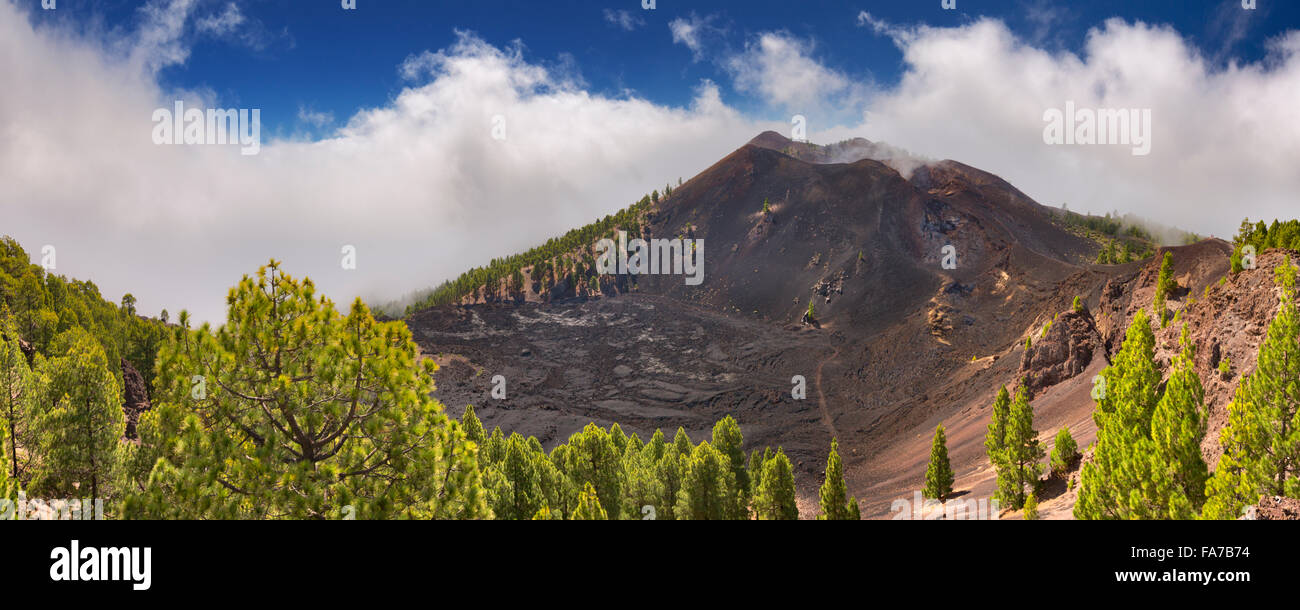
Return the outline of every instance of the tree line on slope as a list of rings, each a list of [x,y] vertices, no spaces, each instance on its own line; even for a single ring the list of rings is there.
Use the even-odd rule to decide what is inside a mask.
[[[1234,239],[1234,248],[1231,258],[1232,274],[1240,273],[1243,269],[1245,246],[1253,247],[1257,255],[1268,249],[1274,248],[1279,249],[1300,250],[1300,220],[1274,221],[1270,224],[1260,221],[1253,223],[1248,218],[1243,220]]]
[[[628,207],[585,226],[570,230],[562,236],[549,239],[542,245],[522,253],[494,259],[488,265],[469,270],[454,279],[442,283],[425,296],[406,308],[407,314],[431,307],[458,303],[484,286],[494,289],[504,282],[511,291],[518,292],[524,290],[522,270],[533,266],[532,279],[539,283],[542,290],[547,290],[562,278],[594,278],[597,274],[592,247],[601,238],[616,239],[618,230],[628,231],[629,238],[642,237],[643,216],[662,200],[659,191],[655,190]],[[663,198],[670,196],[673,190],[671,186],[665,186]]]
[[[0,302],[8,308],[16,332],[38,353],[49,354],[56,337],[73,329],[84,330],[100,344],[119,384],[123,381],[118,359],[126,359],[145,377],[146,385],[151,384],[154,358],[165,333],[167,314],[165,309],[158,320],[137,315],[135,297],[130,294],[123,295],[120,305],[115,305],[102,297],[99,289],[93,282],[74,280],[48,272],[42,266],[31,263],[28,253],[14,240],[7,236],[0,236]]]
[[[115,467],[131,449],[118,442],[124,431],[122,361],[128,362],[150,380],[157,351],[167,331],[164,321],[144,318],[136,314],[134,297],[125,294],[119,307],[103,299],[93,282],[70,280],[30,263],[28,254],[10,237],[0,238],[0,412],[4,478],[0,491],[23,491],[47,497],[70,497],[88,492],[97,497],[113,497],[122,473]]]

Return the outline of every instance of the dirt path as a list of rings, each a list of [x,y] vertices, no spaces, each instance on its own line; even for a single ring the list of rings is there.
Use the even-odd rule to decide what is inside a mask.
[[[818,404],[824,424],[833,439],[838,437],[832,418],[826,404],[825,395],[822,388],[823,368],[826,363],[837,358],[840,353],[840,348],[835,348],[833,354],[820,361],[817,366],[814,379],[818,396]]]

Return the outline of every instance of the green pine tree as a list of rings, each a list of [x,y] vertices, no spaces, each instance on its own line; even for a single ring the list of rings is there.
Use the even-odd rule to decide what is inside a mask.
[[[683,428],[679,427],[674,437],[673,446],[679,455],[686,457],[690,456],[693,450],[694,445]]]
[[[1167,296],[1178,286],[1173,278],[1173,257],[1171,252],[1166,252],[1160,269],[1154,299],[1154,311],[1156,316],[1160,321],[1161,328],[1165,327],[1168,322]]]
[[[841,459],[838,453],[838,439],[833,439],[826,465],[824,482],[819,491],[819,503],[822,513],[818,516],[818,520],[852,520],[858,509],[855,498],[848,498]]]
[[[677,519],[676,507],[684,481],[686,466],[690,456],[680,454],[674,449],[668,447],[654,465],[654,473],[659,483],[660,499],[656,504],[657,520],[668,520]]]
[[[1158,514],[1163,510],[1171,519],[1192,519],[1205,501],[1205,486],[1209,473],[1201,453],[1201,445],[1207,425],[1204,403],[1204,391],[1200,378],[1194,370],[1194,347],[1191,342],[1188,327],[1184,324],[1182,341],[1185,351],[1174,359],[1174,370],[1166,385],[1165,393],[1154,410],[1151,425],[1151,437],[1155,450],[1152,456],[1172,480],[1173,488],[1169,494],[1153,498],[1155,506],[1152,512]]]
[[[658,514],[663,508],[660,503],[663,496],[662,482],[656,475],[654,465],[647,457],[639,440],[634,433],[626,445],[622,459],[623,473],[623,501],[625,518],[634,519],[642,519],[647,516],[645,507],[651,507],[655,519],[660,518]]]
[[[1199,445],[1204,432],[1203,392],[1199,379],[1192,370],[1191,358],[1194,349],[1184,332],[1184,352],[1175,359],[1175,368],[1163,397],[1159,395],[1160,374],[1154,362],[1154,338],[1145,314],[1139,312],[1127,332],[1125,342],[1111,367],[1102,372],[1107,381],[1107,393],[1099,402],[1094,418],[1098,426],[1098,438],[1093,460],[1082,468],[1079,498],[1073,510],[1077,519],[1184,519],[1194,516],[1204,492],[1204,465],[1200,458]]]
[[[159,518],[388,518],[489,518],[474,447],[457,421],[448,419],[432,397],[435,362],[421,359],[409,329],[402,322],[378,323],[360,298],[342,315],[328,299],[318,296],[311,281],[291,278],[273,261],[252,277],[247,276],[228,294],[228,318],[221,328],[188,329],[188,316],[160,352],[154,407],[140,419],[141,455],[153,465],[146,492],[128,502],[127,516]]]
[[[996,485],[995,496],[1001,504],[1011,504],[1010,498],[1015,498],[1015,479],[1012,468],[1007,464],[1007,431],[1010,425],[1011,411],[1011,397],[1004,385],[999,390],[991,409],[991,415],[984,442],[988,458],[996,473]]]
[[[571,436],[567,444],[569,449],[565,456],[562,469],[574,483],[589,483],[593,485],[610,519],[616,520],[622,518],[622,453],[618,450],[613,436],[607,431],[590,422],[582,431]]]
[[[1033,410],[1028,398],[1028,389],[1021,384],[1011,405],[1005,436],[1006,447],[1003,453],[1002,466],[1007,472],[1006,481],[1008,489],[1000,489],[999,500],[1005,505],[1013,509],[1021,508],[1025,501],[1027,492],[1032,492],[1036,489],[1042,468],[1040,461],[1046,454],[1033,427]]]
[[[8,472],[10,481],[19,481],[27,475],[25,463],[20,463],[18,452],[19,445],[30,445],[28,425],[36,389],[34,381],[25,356],[19,347],[16,327],[7,305],[0,303],[0,416],[3,420],[5,440],[0,446],[8,464],[0,469]]]
[[[482,445],[486,440],[484,428],[480,420],[476,415],[473,404],[467,405],[461,421],[467,440]]]
[[[51,497],[87,497],[106,500],[115,498],[122,489],[114,489],[116,480],[121,472],[119,442],[126,430],[120,388],[101,346],[89,333],[77,328],[62,334],[51,343],[52,354],[61,354],[40,362],[38,373],[41,384],[34,424],[41,467],[30,491]]]
[[[1071,434],[1068,427],[1064,427],[1055,435],[1054,445],[1050,457],[1050,463],[1054,474],[1063,475],[1068,472],[1073,463],[1079,456],[1077,443]]]
[[[1023,508],[1023,516],[1024,520],[1039,520],[1038,507],[1038,503],[1036,493],[1031,492],[1026,499]]]
[[[676,518],[682,520],[722,520],[735,518],[734,498],[735,484],[731,473],[729,460],[707,441],[696,446],[686,461],[682,483],[674,512]]]
[[[572,516],[572,520],[606,520],[608,517],[606,512],[602,507],[596,490],[590,482],[587,482],[579,496],[577,507]]]
[[[735,496],[733,500],[732,517],[738,519],[747,519],[750,491],[750,481],[743,450],[743,436],[739,426],[732,416],[728,415],[714,425],[712,433],[712,446],[727,458],[735,488]]]
[[[1300,380],[1300,319],[1296,305],[1296,268],[1289,259],[1275,270],[1276,280],[1282,291],[1282,304],[1271,322],[1260,348],[1255,372],[1242,380],[1228,409],[1229,419],[1220,436],[1223,453],[1208,486],[1209,496],[1204,512],[1204,517],[1216,519],[1237,519],[1245,506],[1255,504],[1262,495],[1300,497]]]
[[[798,511],[796,501],[796,490],[791,464],[781,448],[772,457],[762,461],[762,474],[754,495],[754,507],[757,518],[761,520],[798,520]]]
[[[945,500],[951,495],[955,478],[949,460],[944,427],[941,423],[936,429],[933,439],[929,463],[925,475],[925,484],[922,492],[924,497],[941,500]]]

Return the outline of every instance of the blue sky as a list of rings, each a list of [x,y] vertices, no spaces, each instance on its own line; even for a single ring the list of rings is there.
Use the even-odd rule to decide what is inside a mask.
[[[1065,2],[957,0],[957,10],[942,10],[939,0],[896,2],[658,2],[654,11],[639,2],[358,0],[356,11],[344,11],[337,0],[58,0],[55,10],[42,10],[40,0],[0,0],[0,231],[35,251],[57,245],[60,274],[95,280],[111,299],[131,291],[144,311],[191,309],[202,320],[221,320],[226,288],[273,257],[341,302],[359,295],[378,302],[435,285],[494,258],[521,251],[628,205],[655,188],[699,173],[765,129],[790,133],[793,116],[804,116],[814,143],[860,136],[909,151],[917,162],[950,158],[993,172],[1041,203],[1080,211],[1133,213],[1204,234],[1230,236],[1242,218],[1294,217],[1300,184],[1300,8],[1297,3],[1260,0],[1253,11],[1234,1]],[[158,145],[152,115],[179,100],[189,107],[258,110],[263,124],[258,155],[219,145]],[[1044,117],[1068,107],[1149,111],[1149,155],[1135,156],[1131,146],[1058,146],[1045,136]],[[340,269],[342,247],[355,246],[357,269]]]
[[[1263,0],[1253,14],[1238,10],[1240,1],[1128,0],[1058,1],[1036,0],[959,0],[955,10],[942,10],[939,0],[791,2],[787,0],[657,2],[655,10],[643,10],[640,0],[590,2],[573,0],[503,1],[359,0],[357,10],[344,11],[336,0],[243,0],[235,4],[244,20],[233,32],[219,36],[198,34],[187,62],[164,70],[160,82],[177,87],[211,89],[225,104],[261,107],[265,129],[277,134],[322,134],[362,109],[384,105],[406,85],[396,69],[409,55],[453,45],[457,30],[468,30],[498,48],[521,42],[527,60],[579,75],[590,91],[615,97],[629,92],[662,105],[688,105],[701,78],[718,82],[725,103],[758,115],[776,115],[762,101],[732,87],[716,58],[737,52],[759,32],[784,31],[815,44],[813,55],[829,68],[884,86],[896,84],[902,70],[900,50],[886,38],[872,35],[857,19],[861,11],[898,25],[957,26],[981,17],[999,18],[1016,34],[1049,50],[1079,52],[1089,30],[1111,17],[1173,26],[1213,62],[1257,61],[1266,53],[1265,42],[1300,24],[1300,3]],[[94,27],[133,29],[141,19],[138,0],[60,0],[56,18]],[[707,23],[703,58],[674,40],[669,25],[673,20],[694,18]],[[195,11],[199,19],[220,17],[230,6],[230,0],[200,0]],[[37,12],[34,20],[51,17]]]

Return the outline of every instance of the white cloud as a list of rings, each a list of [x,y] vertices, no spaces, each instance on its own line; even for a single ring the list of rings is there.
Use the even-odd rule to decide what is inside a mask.
[[[785,32],[769,32],[759,35],[757,40],[746,45],[745,52],[729,57],[725,66],[733,76],[736,89],[755,94],[771,105],[796,113],[811,113],[816,111],[826,117],[860,116],[861,106],[869,94],[867,86],[838,71],[826,67],[812,57],[814,47],[812,42],[805,42]]]
[[[221,13],[209,15],[196,20],[195,25],[197,31],[212,34],[216,36],[228,35],[247,20],[234,2],[229,2]]]
[[[317,127],[323,127],[332,124],[335,119],[333,113],[329,112],[319,111],[300,105],[298,113],[298,121]]]
[[[834,130],[836,135],[852,134],[888,142],[928,156],[956,159],[998,174],[1042,203],[1055,206],[1067,201],[1073,210],[1133,212],[1191,230],[1229,236],[1243,217],[1296,217],[1295,193],[1300,191],[1300,122],[1292,120],[1300,93],[1300,32],[1291,32],[1273,43],[1273,56],[1260,63],[1216,69],[1200,56],[1193,44],[1169,28],[1111,20],[1090,32],[1082,55],[1047,52],[1019,41],[1001,22],[985,19],[957,28],[920,27],[890,30],[904,57],[905,71],[898,86],[874,98],[865,124]],[[1063,107],[1068,100],[1083,108],[1149,108],[1152,112],[1153,151],[1147,157],[1133,157],[1128,146],[1048,146],[1043,143],[1044,110]]]
[[[411,83],[386,105],[361,111],[322,141],[265,141],[259,156],[241,156],[236,146],[155,146],[150,139],[152,110],[170,106],[179,93],[162,89],[153,74],[136,68],[184,57],[184,47],[155,44],[172,38],[157,35],[143,49],[169,48],[166,53],[120,48],[39,27],[11,2],[0,4],[0,81],[8,85],[0,101],[0,229],[36,253],[44,243],[58,247],[58,273],[94,280],[110,300],[132,291],[142,311],[191,309],[199,319],[223,320],[225,290],[272,257],[283,260],[291,274],[312,276],[321,292],[342,303],[356,294],[378,300],[433,286],[491,258],[517,252],[628,205],[648,191],[707,167],[764,128],[722,104],[716,85],[702,83],[689,107],[664,107],[636,97],[607,97],[587,91],[524,59],[516,48],[496,48],[465,32],[451,48],[412,57]],[[358,269],[344,272],[339,265],[343,245],[357,246]],[[210,96],[182,93],[188,106],[224,106]],[[492,116],[507,118],[507,141],[491,138]],[[257,100],[244,97],[240,104],[257,108]]]
[[[119,51],[125,49],[128,53],[127,62],[132,68],[152,73],[166,67],[183,63],[188,59],[189,49],[181,40],[185,25],[195,5],[195,0],[151,0],[139,9],[140,25],[134,33],[113,40],[112,44]]]
[[[645,24],[645,20],[625,9],[615,10],[605,8],[603,12],[604,18],[610,24],[627,31],[632,31]]]
[[[195,31],[201,34],[239,44],[255,50],[262,50],[271,44],[277,37],[269,32],[261,21],[244,15],[236,3],[232,1],[227,3],[221,11],[200,17],[194,20]]]
[[[688,17],[672,19],[668,25],[674,43],[686,46],[692,53],[694,61],[700,61],[703,57],[705,49],[706,39],[709,35],[721,33],[721,30],[711,25],[717,15],[710,15],[702,17],[692,13]]]
[[[888,35],[895,31],[895,27],[886,20],[874,17],[868,11],[860,11],[857,17],[857,25],[860,27],[870,27],[877,35]]]

